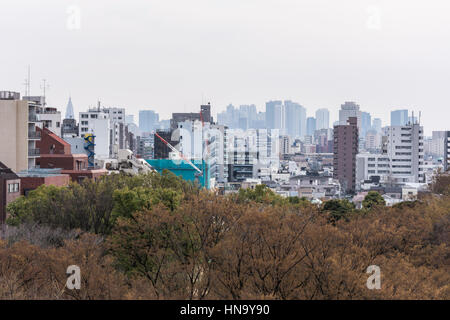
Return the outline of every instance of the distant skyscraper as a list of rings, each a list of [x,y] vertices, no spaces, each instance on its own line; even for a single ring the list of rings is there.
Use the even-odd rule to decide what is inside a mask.
[[[382,120],[379,118],[374,118],[372,122],[372,129],[376,131],[377,133],[381,133],[382,127]]]
[[[342,125],[347,125],[349,117],[356,117],[357,119],[357,125],[359,129],[359,133],[361,133],[361,121],[362,113],[360,110],[360,106],[354,102],[346,102],[342,105],[341,106],[341,110],[339,110],[339,124]]]
[[[316,112],[316,128],[317,130],[324,129],[328,129],[329,127],[329,110],[325,108],[321,108],[323,109],[318,109]]]
[[[159,115],[155,112],[151,110],[142,110],[140,111],[139,112],[139,130],[142,132],[151,132],[155,130],[157,128],[159,120]]]
[[[292,137],[302,137],[306,135],[307,128],[306,119],[306,109],[298,103],[293,102],[287,99],[284,103],[284,108],[282,124],[282,128],[284,129],[285,133]]]
[[[282,101],[270,101],[266,103],[266,125],[268,129],[279,129],[281,128],[281,124],[282,116],[281,118],[282,106]]]
[[[370,113],[366,112],[362,112],[361,115],[361,133],[363,138],[365,138],[368,131],[371,130],[372,123]]]
[[[309,136],[313,136],[315,131],[316,131],[316,127],[317,121],[314,117],[308,117],[307,120],[307,135]]]
[[[74,113],[72,101],[70,96],[69,99],[66,109],[65,119],[74,119]]]
[[[408,120],[408,110],[404,109],[402,110],[395,110],[391,112],[391,126],[403,126],[407,124]]]

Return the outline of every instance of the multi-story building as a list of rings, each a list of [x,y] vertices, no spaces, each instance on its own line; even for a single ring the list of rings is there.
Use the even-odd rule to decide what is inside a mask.
[[[89,168],[88,157],[82,150],[72,150],[71,144],[67,142],[46,128],[42,129],[38,129],[41,133],[41,140],[37,142],[41,154],[37,161],[41,169],[61,169],[61,174],[65,175],[69,175],[72,181],[79,182],[87,178],[94,179],[94,180],[108,172],[104,169],[99,169]]]
[[[437,158],[444,157],[445,149],[445,143],[447,131],[433,131],[432,134],[431,143],[429,147],[429,149],[427,153],[432,156]]]
[[[39,121],[42,123],[42,127],[48,129],[59,136],[60,138],[62,135],[61,116],[61,112],[59,111],[55,108],[47,107],[43,107],[45,108],[39,108],[37,113]]]
[[[210,174],[211,178],[214,178],[216,182],[222,183],[226,181],[228,177],[228,172],[224,160],[226,140],[227,139],[226,134],[226,127],[222,125],[211,124],[205,134],[207,137],[208,144],[206,147],[205,160],[209,161],[210,167]]]
[[[448,171],[450,168],[450,131],[446,131],[446,136],[444,140],[444,160],[443,158],[444,166],[444,171]]]
[[[267,129],[281,129],[282,127],[282,110],[283,106],[282,101],[278,100],[276,101],[270,101],[266,103],[266,110],[265,114],[266,122]]]
[[[307,132],[307,126],[306,109],[298,103],[293,102],[289,100],[285,100],[283,108],[282,129],[285,129],[281,132],[284,134],[287,134],[294,138],[299,137],[304,137]]]
[[[74,119],[74,111],[73,104],[70,96],[69,99],[68,103],[66,107],[66,110],[65,119]]]
[[[424,161],[424,146],[423,127],[416,123],[410,123],[403,126],[391,126],[383,128],[383,153],[387,154],[391,161],[391,179],[400,183],[410,182],[419,183],[425,183],[425,177],[423,169]]]
[[[329,129],[330,125],[329,124],[329,110],[325,108],[321,108],[323,109],[318,109],[315,114],[316,116],[316,130],[327,129]]]
[[[203,158],[203,146],[204,142],[203,137],[203,126],[201,121],[195,120],[197,121],[186,121],[177,123],[177,128],[172,134],[172,139],[179,142],[173,146],[184,155],[187,159],[200,160]]]
[[[372,128],[372,122],[370,113],[366,112],[362,112],[361,115],[361,138],[363,138],[365,139],[367,132],[371,130]]]
[[[381,134],[376,132],[375,130],[370,130],[366,133],[365,142],[365,150],[373,152],[377,152],[377,151],[381,150]]]
[[[126,117],[124,108],[105,108],[105,107],[101,109],[104,113],[109,115],[110,127],[111,132],[110,135],[110,144],[111,148],[110,155],[113,158],[117,158],[119,149],[125,149],[129,147],[127,140],[128,131],[126,127],[125,117]]]
[[[159,114],[154,111],[150,110],[143,110],[139,111],[139,130],[142,132],[146,132],[150,133],[155,131],[157,129],[159,120]]]
[[[284,136],[280,136],[280,157],[282,157],[284,155],[290,154],[291,152],[291,137],[288,135],[282,135]]]
[[[307,124],[306,135],[311,136],[313,136],[315,131],[316,131],[317,123],[316,119],[313,117],[308,117],[306,122]]]
[[[369,180],[373,180],[379,182],[387,182],[391,171],[391,162],[389,157],[385,154],[360,153],[356,157],[356,185],[358,186],[365,181]]]
[[[240,181],[241,178],[245,180],[249,176],[248,172],[252,169],[252,177],[264,180],[270,179],[270,170],[278,170],[280,162],[279,155],[279,134],[278,130],[257,129],[251,129],[244,131],[231,129],[226,131],[226,137],[224,150],[224,162],[228,169],[228,181]],[[269,173],[263,177],[262,175],[265,172]]]
[[[178,142],[176,140],[172,140],[172,135],[173,131],[169,129],[165,129],[167,130],[156,130],[156,132],[154,135],[154,155],[153,159],[169,159],[169,155],[171,151],[171,149],[159,138],[155,135],[157,134],[167,142],[173,146]]]
[[[139,128],[136,124],[134,120],[134,115],[126,115],[125,120],[125,122],[128,128],[128,132],[130,132],[136,137],[140,135]]]
[[[407,109],[403,109],[401,110],[397,110],[391,111],[391,126],[403,126],[407,124],[408,122],[408,111]]]
[[[381,134],[382,130],[382,120],[379,118],[374,118],[372,122],[372,129],[378,133]]]
[[[32,97],[24,97],[21,101],[19,92],[0,91],[0,160],[9,168],[16,172],[35,167],[36,163],[36,158],[39,157],[39,151],[36,147],[35,142],[40,139],[40,135],[36,130],[36,126],[39,123],[37,115],[37,111],[42,107],[43,103],[42,98]]]
[[[333,152],[334,150],[333,167],[333,177],[339,181],[344,192],[349,193],[354,193],[356,186],[356,156],[358,152],[358,141],[359,136],[358,132],[357,119],[356,117],[348,117],[348,125],[339,125],[334,127],[334,145]]]
[[[74,115],[74,111],[72,101],[70,96],[69,99],[66,109],[66,112],[65,117],[62,122],[61,135],[60,135],[63,139],[66,138],[73,138],[78,136],[79,134],[79,128],[75,119]]]
[[[7,205],[17,199],[20,195],[20,178],[9,168],[4,164],[0,161],[0,229],[5,223],[7,218],[7,214],[6,209]]]
[[[79,136],[79,127],[77,124],[75,119],[64,119],[63,122],[61,130],[61,137],[65,139],[66,138],[71,138]]]
[[[357,126],[359,130],[359,134],[361,134],[361,130],[362,126],[361,125],[362,113],[360,110],[360,106],[354,102],[345,102],[345,103],[341,105],[341,110],[339,110],[339,125],[347,125],[349,117],[353,117],[357,118]]]
[[[155,136],[151,134],[147,136],[137,136],[137,154],[140,158],[147,159],[153,159],[154,157],[153,153],[154,149],[154,140]]]
[[[96,158],[102,158],[104,159],[109,158],[112,153],[112,147],[111,128],[111,124],[109,114],[104,112],[99,108],[92,108],[85,112],[80,112],[79,117],[80,120],[79,125],[79,133],[80,137],[84,138],[87,134],[91,134],[95,136],[94,140],[95,142],[94,150]]]
[[[177,129],[178,123],[188,121],[193,121],[198,120],[205,123],[209,123],[213,121],[211,114],[211,106],[212,105],[209,104],[205,105],[201,105],[200,112],[196,113],[172,113],[172,118],[170,122],[171,128],[173,130]]]

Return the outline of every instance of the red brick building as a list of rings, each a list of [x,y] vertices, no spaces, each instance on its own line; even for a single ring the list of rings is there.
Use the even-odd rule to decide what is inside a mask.
[[[71,145],[49,130],[45,128],[43,129],[36,129],[41,131],[41,140],[36,143],[37,148],[40,148],[41,157],[37,159],[37,163],[40,167],[49,169],[58,168],[62,169],[61,174],[68,174],[74,182],[79,182],[86,178],[95,179],[107,173],[107,170],[101,169],[88,169],[88,156],[85,154],[71,154]]]
[[[334,127],[334,145],[333,152],[334,156],[333,161],[333,177],[339,180],[342,190],[347,193],[354,193],[356,184],[356,156],[358,152],[358,138],[359,140],[357,121],[357,117],[349,117],[347,125],[339,125]]]
[[[25,196],[31,191],[37,188],[42,185],[51,185],[61,187],[68,186],[71,178],[68,174],[62,174],[61,170],[55,169],[56,170],[36,169],[30,169],[30,170],[18,173],[21,183],[20,190],[20,194]]]
[[[20,190],[21,183],[20,179],[11,169],[7,167],[0,161],[0,226],[5,223],[7,216],[6,208],[8,204],[12,202],[20,196]]]

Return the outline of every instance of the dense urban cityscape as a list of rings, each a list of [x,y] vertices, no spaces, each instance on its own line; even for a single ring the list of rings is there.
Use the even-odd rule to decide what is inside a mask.
[[[120,171],[137,173],[154,170],[161,172],[166,169],[206,188],[224,194],[264,184],[279,195],[304,197],[317,204],[330,199],[348,198],[359,208],[369,191],[379,191],[388,205],[417,199],[418,192],[426,192],[429,184],[437,173],[446,171],[450,162],[450,131],[433,131],[432,137],[425,137],[423,127],[420,123],[421,111],[392,110],[390,123],[383,125],[381,119],[373,118],[355,102],[343,102],[339,111],[339,119],[331,124],[329,110],[324,108],[315,111],[315,117],[306,117],[306,108],[293,101],[268,101],[264,112],[258,111],[256,105],[227,106],[225,111],[218,113],[216,121],[212,116],[213,108],[211,104],[201,105],[197,113],[173,113],[171,119],[162,120],[154,110],[140,110],[138,126],[132,114],[127,114],[125,108],[102,106],[99,101],[97,107],[89,108],[76,119],[70,97],[63,117],[60,108],[47,105],[44,96],[21,96],[19,92],[1,91],[0,96],[1,128],[6,134],[1,134],[2,144],[1,156],[3,181],[1,223],[6,222],[6,205],[20,195],[25,195],[42,184],[62,186],[71,181],[79,182],[86,178],[95,179],[103,175]]]
[[[0,306],[19,316],[24,311],[61,317],[69,310],[97,318],[121,317],[140,312],[151,318],[184,319],[226,319],[231,318],[288,319],[310,313],[317,317],[371,314],[374,318],[387,315],[381,300],[436,300],[434,307],[450,299],[450,131],[447,84],[450,76],[449,1],[299,0],[146,0],[118,1],[2,0],[0,12],[1,49],[0,98]],[[406,317],[425,305],[416,302],[389,305]],[[85,309],[97,306],[98,315]],[[363,306],[363,313],[355,312],[356,305]],[[354,300],[345,303],[324,300]]]

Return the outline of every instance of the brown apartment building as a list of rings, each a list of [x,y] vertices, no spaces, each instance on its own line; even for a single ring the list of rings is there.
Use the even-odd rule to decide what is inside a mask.
[[[356,175],[356,156],[358,152],[358,140],[359,136],[358,134],[357,117],[349,117],[346,125],[338,125],[334,127],[334,138],[333,177],[339,180],[342,190],[346,193],[354,193],[355,189]]]

